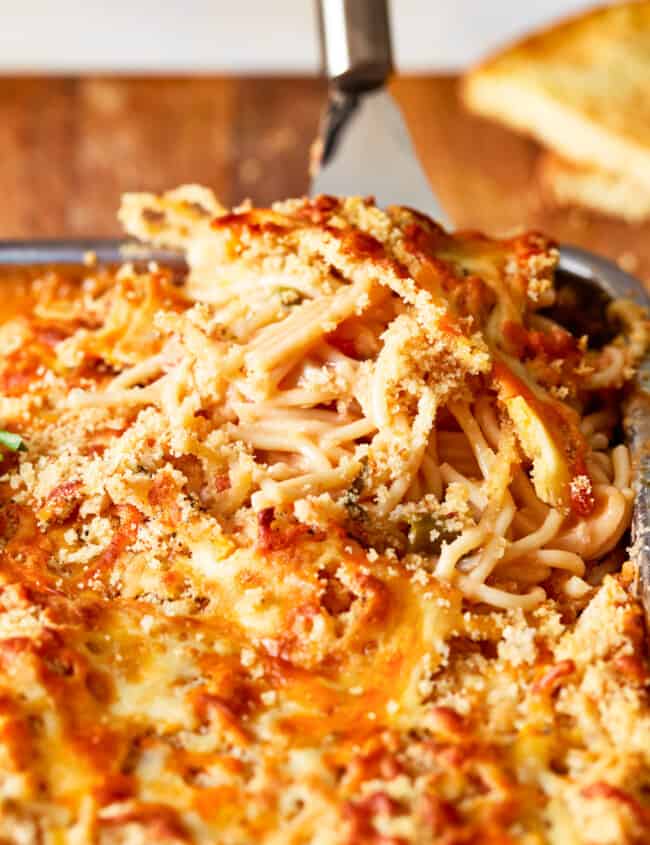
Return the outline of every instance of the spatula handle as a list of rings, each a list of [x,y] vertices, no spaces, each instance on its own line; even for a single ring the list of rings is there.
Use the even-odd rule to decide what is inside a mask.
[[[393,68],[388,0],[318,0],[322,58],[324,69],[330,82],[342,91],[354,93],[380,87],[385,83]]]

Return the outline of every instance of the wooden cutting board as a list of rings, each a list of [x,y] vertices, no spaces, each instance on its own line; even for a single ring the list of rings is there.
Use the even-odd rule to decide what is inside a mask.
[[[0,89],[0,238],[118,234],[115,212],[121,192],[128,190],[160,190],[186,182],[199,182],[212,186],[225,203],[233,204],[248,196],[262,204],[283,196],[301,194],[307,189],[306,161],[324,97],[324,83],[314,79],[280,78],[99,78],[1,78]],[[523,227],[537,227],[566,242],[582,245],[609,256],[650,283],[650,224],[634,226],[578,210],[553,208],[542,195],[536,178],[537,146],[529,140],[466,113],[459,101],[455,77],[415,77],[396,80],[392,89],[401,104],[430,178],[451,218],[462,228],[479,228],[495,235]]]

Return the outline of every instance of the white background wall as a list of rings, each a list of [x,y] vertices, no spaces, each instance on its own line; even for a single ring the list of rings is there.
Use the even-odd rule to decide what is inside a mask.
[[[307,72],[317,70],[317,58],[314,7],[311,0],[103,0],[0,0],[0,72],[62,72],[91,70],[161,72]],[[458,68],[480,57],[483,53],[532,27],[592,5],[592,0],[391,0],[397,66],[404,71]]]

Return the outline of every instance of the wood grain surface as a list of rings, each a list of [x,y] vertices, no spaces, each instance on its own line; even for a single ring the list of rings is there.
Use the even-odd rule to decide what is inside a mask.
[[[128,190],[160,190],[189,181],[209,184],[228,205],[249,196],[257,203],[267,203],[279,197],[304,193],[308,185],[306,166],[309,146],[316,132],[324,94],[324,83],[314,79],[282,78],[130,78],[0,78],[0,238],[118,234],[115,214],[121,192]],[[467,114],[459,101],[457,80],[452,77],[410,77],[396,80],[392,88],[404,111],[426,169],[448,213],[458,226],[483,229],[495,235],[523,227],[541,228],[562,241],[585,246],[610,256],[650,284],[650,224],[633,226],[576,209],[555,209],[540,192],[536,172],[539,148],[528,139]]]

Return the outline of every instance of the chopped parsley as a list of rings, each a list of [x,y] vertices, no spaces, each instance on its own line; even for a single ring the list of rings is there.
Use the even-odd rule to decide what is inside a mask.
[[[298,305],[302,302],[304,297],[300,291],[294,288],[280,286],[274,290],[278,294],[283,305],[288,306]]]
[[[25,451],[27,447],[23,439],[20,435],[0,429],[0,450],[5,449],[12,452]]]
[[[408,543],[408,550],[415,553],[433,555],[439,555],[443,543],[451,543],[458,536],[459,532],[447,529],[444,522],[432,514],[417,514],[409,520]]]
[[[361,462],[362,466],[361,470],[353,480],[350,486],[343,495],[342,502],[347,511],[350,518],[357,521],[367,519],[368,515],[366,509],[359,504],[359,500],[365,487],[368,470],[367,459],[363,458]]]

